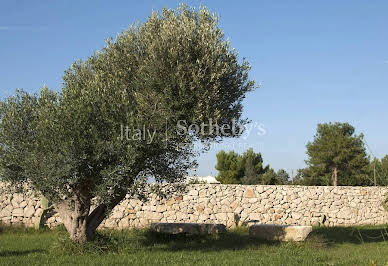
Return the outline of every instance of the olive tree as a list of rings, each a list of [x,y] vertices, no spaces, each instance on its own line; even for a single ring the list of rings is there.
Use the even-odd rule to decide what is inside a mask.
[[[157,183],[168,182],[179,182],[195,162],[194,143],[201,141],[205,144],[220,140],[224,137],[235,137],[239,134],[232,130],[233,126],[240,128],[247,122],[242,116],[242,101],[248,91],[254,89],[254,83],[248,76],[250,66],[244,59],[240,60],[236,51],[231,48],[218,25],[218,17],[204,8],[197,10],[183,5],[174,10],[164,8],[162,12],[153,12],[145,23],[132,26],[114,39],[110,39],[103,48],[84,60],[75,62],[65,71],[62,88],[58,91],[42,88],[39,93],[31,94],[21,91],[0,102],[0,179],[16,188],[28,188],[43,195],[51,202],[62,219],[71,239],[81,243],[92,239],[97,228],[113,208],[128,195],[134,197],[145,192],[144,182],[151,179]],[[177,125],[199,125],[208,124],[227,125],[222,132],[197,130],[196,126],[177,129]]]

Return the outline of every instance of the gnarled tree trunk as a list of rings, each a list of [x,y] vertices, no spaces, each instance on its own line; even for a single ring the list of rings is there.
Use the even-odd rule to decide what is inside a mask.
[[[104,204],[99,205],[90,213],[91,203],[91,198],[89,193],[85,193],[79,192],[73,197],[54,204],[54,206],[59,215],[62,219],[66,229],[70,235],[70,239],[76,242],[80,243],[84,243],[87,241],[93,240],[95,236],[96,230],[98,227],[106,217],[108,207]],[[120,202],[123,197],[121,197],[115,200],[111,209]]]
[[[90,202],[78,202],[75,200],[67,200],[55,205],[55,208],[62,219],[65,227],[68,232],[70,236],[70,239],[78,243],[83,243],[94,239],[96,230],[98,226],[102,223],[106,216],[106,210],[105,205],[101,205],[96,208],[89,215],[90,207]]]
[[[87,218],[89,214],[90,210],[90,198],[86,196],[81,194],[54,204],[56,210],[61,218],[66,229],[70,235],[70,238],[74,241],[79,243],[83,243],[90,239],[91,236],[87,234]]]

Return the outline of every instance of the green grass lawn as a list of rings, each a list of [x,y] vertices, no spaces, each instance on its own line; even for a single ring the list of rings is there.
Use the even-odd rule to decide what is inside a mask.
[[[305,243],[283,243],[275,242],[271,243],[250,239],[246,228],[238,228],[220,236],[197,237],[189,236],[170,236],[153,233],[146,230],[115,231],[109,230],[100,231],[96,241],[83,247],[76,246],[69,241],[63,229],[34,231],[30,229],[0,227],[0,265],[120,265],[124,264],[133,265],[192,265],[196,264],[205,265],[384,265],[388,265],[388,227],[326,228],[315,228]]]

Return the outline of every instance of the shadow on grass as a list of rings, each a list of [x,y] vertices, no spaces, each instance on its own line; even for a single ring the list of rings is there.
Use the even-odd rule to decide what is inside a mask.
[[[34,253],[45,253],[46,251],[42,249],[31,249],[33,250],[16,251],[1,251],[0,253],[0,257],[20,256],[23,256]]]
[[[272,242],[251,238],[249,237],[247,228],[238,228],[240,229],[229,231],[227,233],[216,235],[181,235],[183,234],[173,235],[153,232],[149,230],[144,232],[144,237],[140,243],[144,246],[159,249],[174,251],[190,250],[193,251],[211,251],[232,250],[253,249],[257,249],[262,245],[279,245],[281,242]]]
[[[256,250],[261,248],[282,246],[291,247],[324,248],[329,248],[338,244],[347,243],[359,244],[368,243],[388,242],[388,226],[366,226],[362,227],[315,227],[305,242],[290,243],[274,242],[265,241],[249,237],[248,228],[242,227],[233,229],[223,234],[217,235],[207,235],[203,236],[195,235],[174,235],[158,233],[147,230],[140,230],[136,229],[126,230],[99,230],[95,240],[83,245],[78,245],[70,240],[65,229],[60,227],[53,230],[47,230],[54,240],[51,246],[52,251],[63,253],[79,254],[88,253],[132,253],[138,250],[146,250],[150,252],[157,250],[166,251],[200,251],[205,252],[212,251],[235,250]],[[24,228],[3,228],[3,233],[7,232],[13,234],[17,237],[27,234],[39,234],[43,231],[36,231]],[[0,253],[0,256],[21,256],[31,253],[44,251],[35,249],[27,251],[8,251]]]
[[[284,245],[278,241],[270,242],[249,237],[247,228],[239,228],[220,235],[201,236],[179,235],[173,235],[157,233],[149,231],[144,231],[144,238],[141,244],[147,247],[151,247],[156,248],[173,251],[190,250],[212,251],[225,250],[257,249],[261,246],[273,246]],[[388,227],[319,227],[314,229],[305,242],[295,242],[290,245],[306,246],[314,248],[327,248],[337,244],[348,243],[359,244],[375,242],[381,242],[388,241]]]
[[[54,245],[55,250],[61,252],[74,254],[93,253],[103,253],[107,252],[114,253],[123,253],[132,252],[138,250],[147,250],[150,252],[157,250],[174,251],[181,251],[185,250],[196,251],[216,251],[227,250],[256,249],[262,244],[273,245],[280,244],[277,242],[265,242],[255,239],[249,238],[248,232],[243,230],[229,232],[219,235],[185,235],[181,234],[175,235],[164,234],[153,232],[149,230],[137,230],[124,230],[120,231],[110,230],[102,230],[98,232],[94,241],[81,245],[74,243],[66,237],[64,233],[60,234],[58,239]]]
[[[370,227],[372,226],[365,226],[363,227],[320,227],[314,228],[308,239],[309,240],[319,239],[328,243],[329,245],[332,244],[350,243],[357,244],[370,243],[383,242],[388,241],[388,226]]]

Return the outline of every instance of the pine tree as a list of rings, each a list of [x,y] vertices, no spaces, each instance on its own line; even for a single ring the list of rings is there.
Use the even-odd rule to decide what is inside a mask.
[[[354,127],[347,123],[326,123],[324,124],[318,124],[317,131],[313,141],[306,144],[308,159],[306,162],[308,166],[308,170],[305,174],[308,179],[313,180],[319,180],[319,184],[325,183],[328,185],[372,185],[371,177],[368,174],[369,159],[366,153],[363,141],[363,134],[356,135]]]

